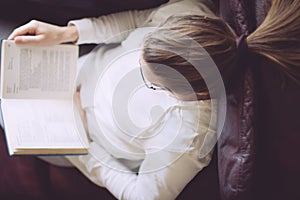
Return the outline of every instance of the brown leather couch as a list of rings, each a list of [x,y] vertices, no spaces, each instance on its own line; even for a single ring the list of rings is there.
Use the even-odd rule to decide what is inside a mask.
[[[227,122],[220,139],[218,142],[218,165],[220,189],[220,198],[225,199],[286,199],[293,200],[300,199],[299,181],[300,179],[300,161],[298,154],[300,151],[300,120],[299,116],[300,110],[299,102],[300,98],[299,86],[285,77],[278,69],[277,65],[269,60],[261,57],[256,57],[247,60],[242,67],[243,71],[239,89],[235,91],[233,95],[228,96],[228,109]],[[251,33],[263,20],[268,10],[270,1],[258,0],[249,1],[245,0],[229,0],[227,1],[220,1],[220,8],[221,16],[232,25],[239,35]]]
[[[284,77],[273,62],[260,57],[249,59],[241,68],[241,72],[237,78],[238,82],[237,87],[227,98],[227,111],[226,122],[216,148],[211,164],[195,177],[178,197],[178,199],[231,200],[249,200],[280,199],[295,200],[300,199],[300,191],[298,183],[300,179],[300,160],[298,156],[300,149],[300,132],[298,127],[300,123],[300,107],[298,103],[300,99],[299,87]],[[87,198],[114,199],[109,192],[94,185],[85,178],[76,169],[57,167],[30,156],[20,156],[8,157],[4,135],[0,133],[0,199],[82,199]],[[221,0],[215,2],[219,9],[220,16],[226,20],[236,31],[238,35],[251,33],[263,20],[268,9],[268,1],[260,0]],[[90,1],[92,5],[98,1]],[[133,6],[138,6],[137,0]],[[138,1],[145,3],[150,1]]]

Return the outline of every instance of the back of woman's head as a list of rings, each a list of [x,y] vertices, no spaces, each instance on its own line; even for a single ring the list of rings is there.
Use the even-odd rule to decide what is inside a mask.
[[[193,64],[193,62],[201,62],[207,65],[211,65],[214,63],[206,62],[208,54],[209,54],[221,72],[223,80],[228,80],[234,65],[236,56],[236,35],[228,25],[221,18],[212,18],[204,16],[192,15],[188,15],[184,16],[173,16],[169,18],[156,30],[147,37],[144,42],[142,57],[147,64],[147,65],[156,76],[163,77],[169,84],[169,89],[178,94],[184,94],[192,92],[186,89],[186,79],[196,94],[199,93],[207,92],[207,88],[204,80],[199,71]],[[162,70],[163,66],[167,66],[177,71],[183,78],[180,78],[173,73],[173,75],[167,70]],[[202,66],[208,68],[213,66]],[[204,48],[207,52],[203,52]]]
[[[202,92],[209,92],[203,79],[208,77],[202,77],[191,63],[186,59],[186,54],[190,60],[200,61],[205,59],[208,55],[199,50],[193,43],[187,43],[188,39],[195,41],[206,50],[217,66],[224,83],[228,86],[232,76],[238,69],[236,64],[239,55],[237,41],[238,37],[225,21],[217,17],[213,18],[209,17],[193,15],[188,15],[184,16],[174,16],[169,18],[155,31],[146,38],[144,43],[142,57],[151,71],[157,76],[165,79],[173,91],[182,94],[191,92],[185,89],[178,78],[169,74],[159,66],[168,66],[180,73],[189,83],[192,87],[195,93]],[[264,56],[278,63],[282,71],[288,76],[294,80],[299,82],[300,78],[300,0],[273,0],[270,10],[261,26],[259,26],[255,32],[248,36],[245,40],[247,51]],[[158,66],[152,63],[156,63],[163,64]],[[170,51],[173,47],[177,51]],[[179,54],[175,52],[184,52]]]

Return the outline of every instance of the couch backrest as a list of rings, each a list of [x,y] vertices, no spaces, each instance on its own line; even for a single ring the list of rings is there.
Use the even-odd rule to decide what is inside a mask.
[[[287,78],[283,75],[276,64],[266,58],[258,57],[244,66],[244,71],[240,85],[240,89],[233,94],[228,96],[227,121],[220,139],[218,142],[219,171],[220,191],[222,199],[228,199],[232,200],[243,199],[279,199],[300,199],[299,181],[300,179],[300,160],[299,156],[300,148],[300,119],[299,115],[300,111],[300,86]],[[220,2],[220,13],[223,18],[230,23],[239,35],[251,33],[264,19],[270,6],[270,0],[224,0]]]
[[[253,168],[255,164],[255,158],[254,156],[256,152],[255,138],[255,122],[254,120],[256,99],[254,87],[255,82],[254,79],[253,65],[255,65],[257,61],[253,61],[253,63],[245,63],[239,75],[239,85],[233,93],[227,96],[227,114],[224,129],[218,141],[218,166],[221,198],[226,200],[251,199],[251,194],[253,190]],[[237,35],[248,34],[252,32],[256,27],[255,6],[255,1],[241,0],[225,0],[220,2],[220,16],[230,24],[232,28],[236,31]]]

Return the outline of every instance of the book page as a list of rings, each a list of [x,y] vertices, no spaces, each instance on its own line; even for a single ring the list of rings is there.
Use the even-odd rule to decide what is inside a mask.
[[[53,148],[58,149],[64,149],[68,148],[70,149],[87,148],[88,144],[87,137],[81,121],[74,109],[72,101],[60,100],[25,100],[5,99],[1,102],[2,106],[2,110],[5,123],[5,132],[11,156],[16,149],[49,149]]]
[[[7,40],[2,42],[1,76],[1,87],[2,91],[1,94],[3,98],[28,98],[35,99],[58,98],[71,98],[74,91],[77,66],[78,50],[78,46],[74,45],[58,45],[45,47],[21,45],[17,45],[12,41]]]

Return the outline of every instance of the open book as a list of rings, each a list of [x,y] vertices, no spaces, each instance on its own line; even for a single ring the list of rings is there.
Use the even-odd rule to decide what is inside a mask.
[[[2,40],[1,63],[1,106],[5,132],[10,155],[21,154],[83,154],[87,153],[88,145],[88,139],[78,112],[73,102],[73,96],[75,89],[75,84],[77,69],[78,46],[66,44],[46,47],[42,47],[21,45],[17,45],[12,41]]]

